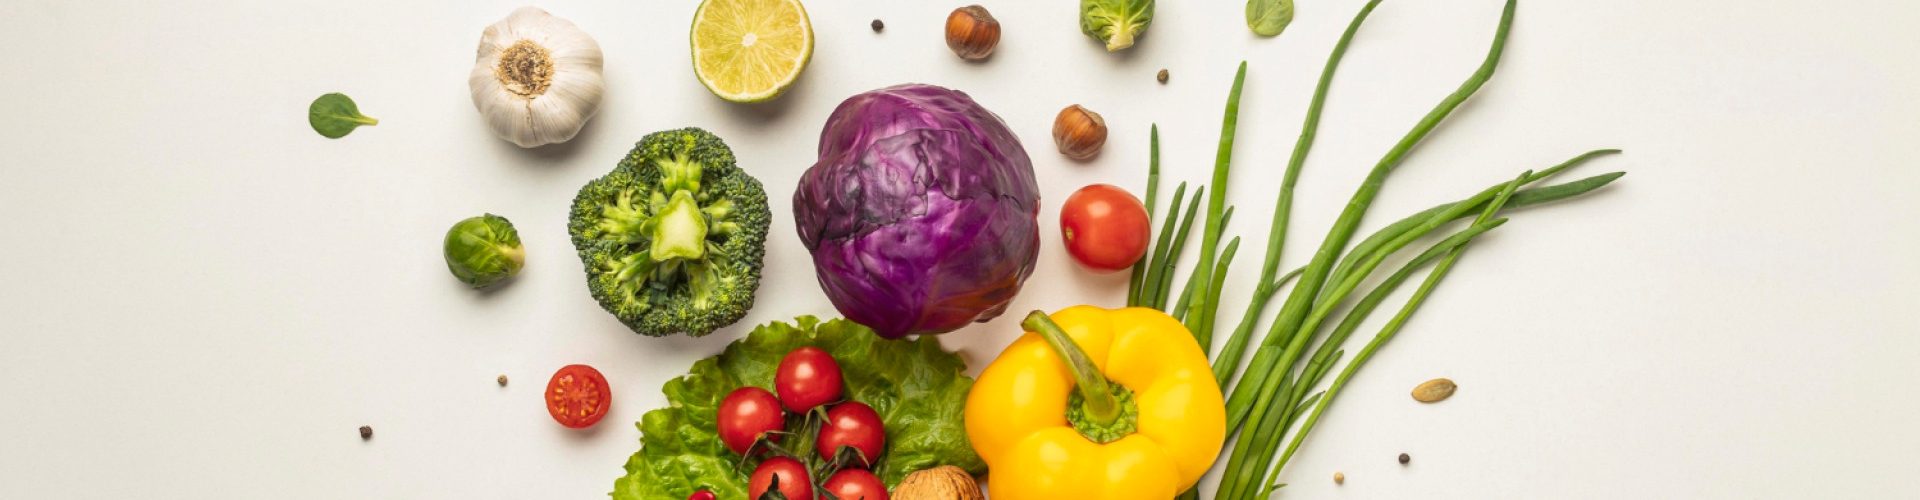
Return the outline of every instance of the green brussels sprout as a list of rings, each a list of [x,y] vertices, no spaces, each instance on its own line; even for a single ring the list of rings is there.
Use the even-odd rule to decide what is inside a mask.
[[[523,267],[525,253],[515,228],[506,218],[491,214],[461,220],[449,229],[444,242],[444,256],[449,269],[456,278],[474,288],[484,288],[514,275]]]
[[[1080,27],[1086,35],[1104,43],[1109,52],[1117,51],[1131,47],[1136,37],[1144,33],[1153,20],[1155,0],[1081,0]]]

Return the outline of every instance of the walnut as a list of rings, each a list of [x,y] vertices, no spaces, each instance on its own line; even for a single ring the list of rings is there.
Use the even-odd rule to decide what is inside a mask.
[[[963,469],[953,466],[942,466],[918,471],[907,475],[895,488],[889,498],[896,500],[984,500],[985,498],[973,477]]]

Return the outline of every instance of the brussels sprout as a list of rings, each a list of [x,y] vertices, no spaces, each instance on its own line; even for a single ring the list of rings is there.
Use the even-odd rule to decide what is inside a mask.
[[[1155,0],[1081,0],[1080,25],[1083,32],[1090,37],[1103,43],[1109,52],[1118,51],[1132,46],[1137,36],[1144,33],[1153,20]]]
[[[450,271],[459,280],[475,288],[483,288],[517,274],[524,264],[525,254],[516,230],[506,218],[490,214],[461,220],[449,229],[444,242],[444,256]]]

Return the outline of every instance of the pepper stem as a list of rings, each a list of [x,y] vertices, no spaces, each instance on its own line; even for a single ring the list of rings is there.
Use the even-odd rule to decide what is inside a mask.
[[[1041,336],[1061,359],[1066,362],[1076,381],[1076,390],[1080,393],[1087,416],[1100,425],[1111,425],[1120,418],[1122,411],[1118,400],[1109,387],[1109,382],[1083,350],[1078,347],[1066,333],[1043,312],[1037,310],[1030,313],[1021,323],[1024,328]]]

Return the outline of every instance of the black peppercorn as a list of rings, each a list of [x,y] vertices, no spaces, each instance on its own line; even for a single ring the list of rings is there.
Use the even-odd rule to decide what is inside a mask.
[[[1398,455],[1398,462],[1403,465],[1410,463],[1410,456],[1406,453],[1402,453]]]
[[[870,23],[871,29],[875,32],[881,32],[884,28],[884,23],[879,19],[875,19]]]
[[[373,433],[373,429],[369,426],[364,425],[359,428],[359,433],[363,440],[368,440],[372,437]]]
[[[1157,72],[1156,78],[1158,82],[1164,84],[1168,81],[1169,77],[1169,71],[1166,69],[1162,69]]]

